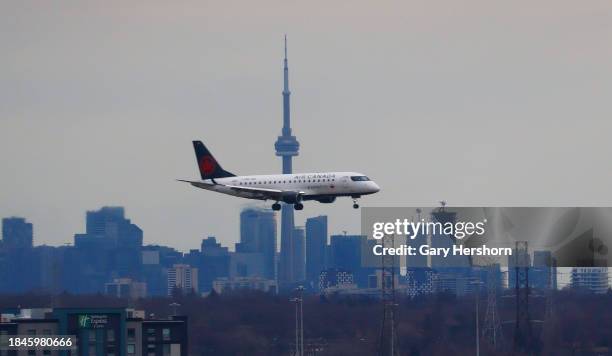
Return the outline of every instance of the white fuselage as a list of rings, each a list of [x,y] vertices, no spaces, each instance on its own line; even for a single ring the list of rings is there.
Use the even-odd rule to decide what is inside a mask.
[[[257,199],[257,194],[248,191],[232,189],[234,187],[291,191],[299,192],[305,200],[315,199],[322,197],[352,196],[357,197],[378,192],[380,189],[376,183],[368,179],[362,174],[354,172],[325,172],[323,173],[307,173],[263,175],[237,176],[204,180],[196,186],[201,188],[227,194],[246,198]],[[354,180],[362,177],[368,180]]]

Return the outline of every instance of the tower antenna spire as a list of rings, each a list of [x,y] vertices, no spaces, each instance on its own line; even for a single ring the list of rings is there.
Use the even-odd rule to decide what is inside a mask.
[[[287,37],[285,33],[284,40],[284,50],[283,89],[282,93],[283,101],[283,124],[281,132],[275,143],[275,147],[276,155],[282,158],[282,174],[290,174],[293,172],[292,163],[292,157],[299,155],[299,143],[296,138],[292,133],[290,119],[290,97],[291,93],[289,89],[289,75],[287,55]],[[281,248],[279,272],[279,287],[282,289],[289,288],[296,280],[295,269],[294,265],[298,262],[293,256],[295,248],[293,243],[294,219],[294,207],[283,203],[281,210]],[[301,204],[296,206],[298,208]]]
[[[289,84],[289,72],[288,68],[287,47],[287,37],[285,33],[284,40],[284,78],[283,97],[287,96],[287,102],[284,101],[284,106],[289,107],[288,96],[290,95]],[[289,127],[290,123],[289,124],[289,120],[285,120],[284,125]],[[287,112],[286,115],[284,113],[284,117],[289,118],[289,112]]]

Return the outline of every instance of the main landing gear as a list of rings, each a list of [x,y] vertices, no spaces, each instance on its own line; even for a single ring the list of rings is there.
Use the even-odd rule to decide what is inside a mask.
[[[272,205],[272,209],[273,211],[277,211],[281,210],[281,205],[278,201],[273,204]],[[304,206],[301,202],[297,202],[293,204],[295,210],[303,210]]]

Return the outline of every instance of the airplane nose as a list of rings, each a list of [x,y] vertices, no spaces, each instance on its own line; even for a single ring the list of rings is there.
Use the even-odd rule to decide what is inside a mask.
[[[373,193],[375,193],[379,191],[380,191],[380,187],[374,182],[371,182],[372,188]]]

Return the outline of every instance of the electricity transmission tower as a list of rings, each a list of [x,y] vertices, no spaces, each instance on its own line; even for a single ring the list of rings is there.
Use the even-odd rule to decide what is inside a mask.
[[[515,275],[516,309],[515,331],[514,338],[514,348],[515,352],[522,352],[530,355],[534,350],[534,342],[531,325],[531,320],[529,310],[529,298],[530,292],[528,271],[530,265],[527,241],[517,241],[515,247]]]
[[[383,309],[378,349],[378,356],[398,356],[399,352],[396,328],[395,313],[395,309],[397,305],[395,299],[395,256],[384,254],[382,255],[381,278],[381,300]],[[394,236],[383,236],[382,242],[383,248],[394,247]]]
[[[483,330],[483,336],[494,349],[498,349],[503,343],[503,335],[500,316],[499,316],[497,304],[497,294],[499,283],[498,277],[499,265],[495,264],[490,264],[488,268],[487,277],[487,308],[485,316],[485,324]]]
[[[304,345],[303,318],[303,297],[304,287],[300,285],[296,289],[297,296],[289,300],[295,304],[295,356],[304,356]]]

